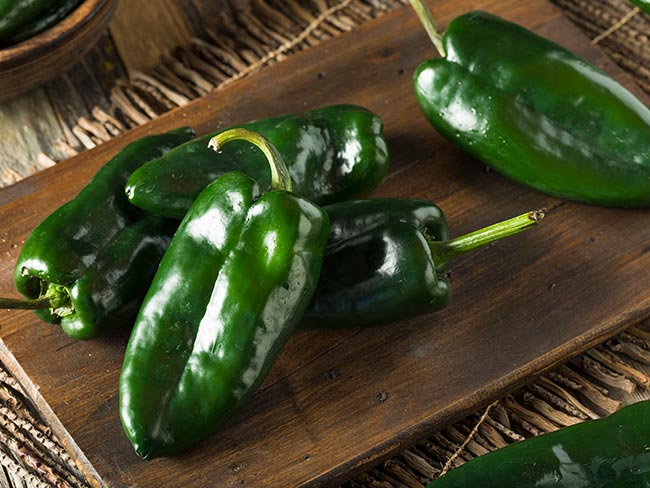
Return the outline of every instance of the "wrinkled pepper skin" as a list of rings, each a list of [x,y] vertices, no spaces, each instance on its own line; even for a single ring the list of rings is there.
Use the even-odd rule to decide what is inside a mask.
[[[130,205],[123,192],[124,184],[134,169],[193,137],[193,131],[184,128],[164,134],[145,137],[131,143],[100,169],[84,189],[72,200],[56,210],[34,229],[25,242],[15,268],[14,279],[16,289],[29,299],[41,298],[52,288],[61,288],[68,297],[68,306],[61,310],[44,309],[35,312],[45,321],[55,323],[61,321],[65,332],[77,339],[88,339],[97,336],[115,319],[130,308],[137,308],[176,227],[176,223],[157,217],[147,216]]]
[[[650,205],[650,111],[618,82],[573,53],[519,26],[482,12],[473,12],[454,19],[443,34],[446,57],[425,61],[417,68],[414,78],[415,96],[426,117],[443,136],[510,179],[537,190],[560,198],[606,206],[641,207]]]
[[[0,42],[27,24],[41,13],[48,9],[52,2],[49,0],[0,0]],[[62,3],[59,1],[56,3]]]
[[[647,488],[650,484],[650,401],[644,401],[626,407],[603,419],[582,423],[513,444],[488,454],[480,456],[452,470],[442,477],[430,483],[426,488],[465,488],[470,487],[497,488]]]
[[[262,193],[261,187],[245,174],[233,172],[220,177],[201,193],[181,223],[163,259],[142,307],[127,347],[120,382],[120,413],[125,433],[140,456],[147,459],[174,454],[192,447],[215,431],[258,387],[296,326],[315,290],[329,229],[327,214],[306,199],[280,189]]]
[[[34,18],[16,30],[1,43],[5,45],[11,45],[19,43],[36,35],[61,21],[71,13],[81,2],[81,0],[58,0],[60,1],[50,2],[48,8],[40,13]]]
[[[650,12],[650,0],[631,0],[633,4],[634,4],[638,7],[643,11],[646,12]]]
[[[387,171],[389,160],[387,145],[382,135],[382,122],[378,116],[363,108],[350,105],[337,105],[310,111],[296,115],[288,115],[255,121],[239,126],[261,134],[275,146],[287,163],[293,182],[293,191],[322,206],[369,192],[381,182]],[[264,157],[251,145],[238,141],[224,147],[222,153],[217,156],[207,147],[208,140],[223,129],[180,146],[159,159],[146,164],[132,175],[125,189],[131,203],[148,212],[181,220],[201,190],[227,171],[240,171],[254,178],[264,188],[269,187],[270,175]]]
[[[450,233],[443,213],[435,204],[421,200],[380,198],[343,202],[325,207],[330,219],[330,239],[327,246],[318,287],[300,325],[305,328],[340,328],[379,325],[445,308],[451,297],[451,286],[445,275],[445,263],[435,265],[427,240],[449,241]]]

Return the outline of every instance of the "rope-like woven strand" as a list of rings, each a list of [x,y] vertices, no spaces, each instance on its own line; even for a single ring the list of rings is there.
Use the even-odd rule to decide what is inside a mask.
[[[486,420],[492,408],[498,404],[498,401],[495,401],[487,407],[475,425],[465,439],[454,453],[448,459],[440,472],[439,476],[442,476],[448,472],[452,467],[454,460],[460,456],[467,446],[473,439],[477,433],[480,427]]]
[[[629,12],[620,20],[611,27],[595,38],[590,42],[594,45],[596,45],[609,36],[624,26],[628,22],[636,15],[640,12],[640,8],[636,7]]]

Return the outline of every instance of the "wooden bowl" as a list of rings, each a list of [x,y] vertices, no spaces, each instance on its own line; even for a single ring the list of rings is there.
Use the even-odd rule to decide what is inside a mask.
[[[85,0],[68,16],[47,30],[16,45],[0,49],[0,101],[6,101],[17,97],[61,74],[78,62],[96,43],[115,9],[117,0]]]

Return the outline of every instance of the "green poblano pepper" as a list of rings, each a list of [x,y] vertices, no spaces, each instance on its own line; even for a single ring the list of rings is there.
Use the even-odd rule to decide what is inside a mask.
[[[274,145],[287,163],[295,192],[321,205],[328,204],[355,197],[368,192],[377,186],[385,176],[389,163],[388,149],[382,134],[382,121],[378,116],[363,108],[350,105],[336,105],[308,111],[301,114],[287,115],[254,121],[238,126],[260,133]],[[221,175],[229,171],[241,171],[259,182],[262,188],[268,188],[270,175],[266,161],[256,149],[242,141],[236,141],[225,147],[217,157],[207,147],[208,140],[222,131],[218,131],[184,144],[162,157],[145,165],[134,173],[127,183],[126,192],[132,204],[149,212],[181,220],[201,190]]]
[[[419,0],[411,0],[442,57],[425,61],[415,70],[414,83],[416,99],[429,121],[446,138],[512,180],[556,197],[606,206],[641,207],[650,205],[650,111],[625,88],[606,74],[575,54],[517,25],[483,12],[472,12],[454,19],[448,26],[443,37],[438,34],[428,11]]]
[[[418,315],[434,312],[447,306],[451,297],[451,285],[445,273],[448,259],[533,227],[544,217],[542,210],[534,211],[451,240],[444,214],[435,204],[421,200],[380,198],[343,202],[324,207],[330,219],[330,238],[325,252],[323,266],[317,289],[301,321],[302,326],[308,328],[332,328],[361,327],[379,325]]]
[[[125,433],[140,456],[148,459],[173,454],[193,446],[208,436],[246,400],[260,384],[296,326],[316,287],[329,229],[327,214],[308,200],[290,192],[291,182],[287,172],[279,171],[272,175],[271,191],[266,192],[250,177],[238,172],[227,173],[208,186],[198,197],[184,218],[163,259],[141,309],[127,347],[120,379],[120,413]],[[219,134],[215,139],[220,146],[232,138],[251,141],[264,150],[273,167],[283,167],[281,157],[261,138],[241,128]]]
[[[650,484],[650,401],[644,401],[626,407],[604,419],[585,422],[513,444],[467,462],[427,485],[427,488],[465,488],[470,487],[493,488],[647,488]]]
[[[13,31],[10,35],[0,41],[0,45],[13,45],[28,39],[42,32],[56,24],[66,17],[80,4],[82,0],[61,0],[53,2],[49,2],[49,6],[43,11],[26,23]]]
[[[34,229],[26,240],[15,267],[14,280],[17,290],[30,300],[26,301],[0,299],[0,306],[8,308],[33,308],[44,321],[55,323],[60,322],[65,333],[76,339],[89,339],[100,335],[115,324],[134,316],[176,227],[176,223],[159,217],[146,215],[129,204],[123,192],[124,184],[134,169],[192,138],[194,134],[191,129],[183,128],[163,134],[144,137],[129,144],[100,169],[84,189],[72,200],[56,210]]]

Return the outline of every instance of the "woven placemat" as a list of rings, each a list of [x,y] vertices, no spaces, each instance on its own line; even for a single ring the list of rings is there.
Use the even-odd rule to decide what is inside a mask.
[[[251,0],[246,8],[235,10],[232,16],[223,15],[218,25],[205,30],[206,34],[168,56],[150,73],[132,72],[112,90],[111,109],[95,108],[92,119],[80,118],[73,131],[76,141],[60,141],[60,147],[70,156],[93,147],[210,91],[240,79],[268,64],[279,62],[294,53],[355,28],[360,24],[404,5],[406,0],[307,0]],[[428,481],[474,457],[529,437],[611,413],[624,404],[647,398],[650,381],[650,325],[643,323],[594,348],[475,414],[439,432],[433,433],[399,455],[345,483],[342,488],[422,488]],[[87,487],[84,478],[22,387],[4,365],[0,364],[0,487]],[[650,93],[650,18],[623,0],[552,0],[597,44],[622,67],[631,73],[646,92]]]

